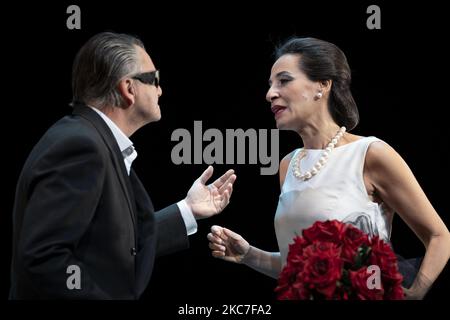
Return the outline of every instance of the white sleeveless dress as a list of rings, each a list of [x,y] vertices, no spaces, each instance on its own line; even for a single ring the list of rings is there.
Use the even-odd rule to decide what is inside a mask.
[[[371,235],[379,235],[381,239],[389,242],[393,215],[383,211],[383,207],[370,199],[366,190],[363,178],[363,171],[366,153],[369,146],[373,141],[382,141],[375,137],[363,137],[358,140],[336,148],[330,153],[329,160],[317,175],[306,181],[302,181],[294,176],[292,171],[293,161],[301,149],[296,150],[289,165],[281,192],[275,218],[275,229],[283,268],[285,264],[289,247],[295,236],[302,236],[302,230],[308,228],[316,221],[337,220],[352,224]],[[310,170],[318,160],[324,150],[318,149],[306,149],[307,154],[300,162],[300,167],[302,172]]]

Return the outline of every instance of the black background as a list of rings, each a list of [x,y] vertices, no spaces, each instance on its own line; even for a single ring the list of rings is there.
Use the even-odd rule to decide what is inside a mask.
[[[240,2],[204,2],[165,3],[129,1],[121,3],[76,1],[55,3],[13,4],[3,10],[11,19],[2,21],[4,62],[2,129],[3,194],[1,204],[1,230],[3,250],[1,281],[1,296],[7,300],[9,284],[9,269],[11,250],[11,216],[16,182],[23,164],[32,147],[51,124],[72,110],[68,105],[71,100],[71,65],[76,52],[89,37],[99,32],[111,31],[135,34],[142,39],[155,64],[161,71],[163,95],[160,100],[162,119],[143,128],[131,137],[140,155],[133,165],[150,193],[156,208],[161,208],[182,199],[192,183],[207,165],[173,165],[169,154],[176,143],[169,140],[175,128],[185,128],[192,132],[194,120],[202,120],[203,128],[234,129],[273,129],[275,124],[269,105],[265,100],[274,45],[290,36],[312,36],[336,43],[346,54],[354,76],[352,90],[360,111],[361,121],[354,134],[373,135],[386,141],[399,152],[410,166],[437,211],[449,227],[450,223],[446,167],[449,163],[447,119],[444,114],[448,105],[448,89],[443,74],[448,68],[448,51],[444,47],[445,11],[437,4],[386,3],[362,1],[358,3],[310,2],[280,2],[263,4]],[[252,244],[268,251],[277,251],[273,222],[279,194],[278,176],[260,176],[260,165],[215,165],[215,178],[229,168],[234,168],[238,176],[231,203],[221,215],[199,222],[199,231],[190,237],[191,249],[158,260],[149,286],[141,300],[156,303],[163,302],[172,307],[187,303],[210,303],[235,302],[242,303],[273,302],[275,281],[244,266],[227,263],[210,257],[206,236],[212,224],[225,226],[243,235]],[[406,257],[424,255],[423,245],[397,215],[394,221],[392,240],[396,251]],[[450,287],[448,266],[427,297],[428,301],[443,301]],[[280,158],[302,144],[296,133],[282,131],[280,135]],[[366,26],[367,8],[372,3],[381,7],[381,30],[369,30]],[[67,30],[67,6],[77,3],[81,9],[81,30]]]

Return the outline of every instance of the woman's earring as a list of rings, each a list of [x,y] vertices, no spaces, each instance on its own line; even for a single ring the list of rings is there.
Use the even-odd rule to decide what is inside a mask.
[[[318,92],[315,97],[316,99],[317,100],[321,99],[323,95],[322,92]]]

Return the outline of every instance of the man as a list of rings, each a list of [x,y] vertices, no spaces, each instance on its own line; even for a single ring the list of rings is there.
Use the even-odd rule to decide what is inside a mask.
[[[14,223],[11,299],[65,298],[70,299],[138,299],[148,284],[156,256],[188,248],[188,235],[196,232],[197,225],[195,219],[205,218],[221,212],[228,203],[236,176],[231,169],[212,184],[205,186],[213,171],[211,166],[194,182],[185,199],[156,213],[143,186],[131,167],[137,153],[128,137],[146,124],[161,119],[158,97],[163,93],[159,83],[159,74],[140,40],[124,34],[102,33],[92,37],[81,49],[74,60],[72,84],[74,98],[72,115],[64,117],[52,126],[35,146],[25,164],[17,185],[13,222]]]

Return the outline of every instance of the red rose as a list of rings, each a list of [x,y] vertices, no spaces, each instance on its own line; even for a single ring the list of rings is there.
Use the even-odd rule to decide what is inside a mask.
[[[302,256],[304,248],[306,247],[311,243],[309,243],[302,237],[295,237],[293,243],[289,245],[289,250],[287,260],[291,262],[295,262],[298,260],[299,256]]]
[[[311,292],[304,282],[302,281],[300,275],[297,279],[297,280],[292,286],[296,293],[298,297],[298,299],[305,300],[309,300],[312,298],[312,294]]]
[[[303,232],[303,237],[296,237],[293,243],[289,245],[289,251],[286,265],[281,272],[276,290],[279,299],[338,299],[342,300],[357,299],[371,299],[375,300],[386,299],[403,299],[402,277],[398,271],[397,258],[389,244],[376,237],[369,240],[368,235],[351,225],[347,225],[334,219],[333,221],[317,222]],[[371,283],[367,281],[372,275],[381,277],[374,282],[381,288],[372,288]],[[378,273],[374,274],[366,271],[371,264],[379,267]]]
[[[283,269],[279,277],[278,284],[275,290],[278,294],[278,298],[282,300],[289,300],[304,299],[303,294],[298,291],[302,290],[296,282],[298,275],[302,272],[304,268],[303,249],[306,245],[306,241],[300,237],[296,237],[293,243],[289,245],[289,250],[287,262],[286,266]]]
[[[369,264],[373,265],[377,265],[381,271],[381,276],[384,282],[388,282],[393,285],[401,285],[403,278],[398,271],[397,257],[393,252],[391,247],[377,236],[371,239],[371,252],[369,260]]]
[[[387,262],[385,263],[396,264],[397,259],[395,255],[392,250],[391,246],[385,242],[377,236],[376,236],[371,239],[370,244],[370,245],[372,249],[372,253],[371,257],[374,259],[378,259]]]
[[[303,230],[303,236],[307,241],[311,243],[314,241],[327,241],[332,242],[338,244],[342,241],[344,230],[345,225],[337,220],[329,220],[323,222],[319,221],[315,222],[312,226],[307,229]]]
[[[373,274],[367,271],[367,267],[363,267],[356,271],[349,270],[349,274],[351,285],[355,290],[356,296],[355,298],[359,300],[382,300],[384,295],[384,290],[382,285],[380,289],[374,288],[369,288],[367,283],[367,279]]]
[[[329,242],[316,242],[304,249],[305,266],[304,270],[297,279],[297,281],[302,281],[308,289],[313,289],[322,295],[327,299],[331,299],[336,288],[337,282],[341,277],[343,262],[340,258],[341,249],[336,244]]]
[[[288,263],[283,269],[279,277],[278,284],[275,290],[278,294],[278,298],[283,300],[287,299],[288,300],[292,300],[299,299],[297,289],[293,286],[300,271],[299,269],[295,267],[293,263]]]
[[[369,245],[369,241],[368,236],[361,231],[355,227],[351,225],[347,225],[344,231],[344,235],[342,241],[342,252],[341,256],[346,262],[350,263],[354,263],[356,254],[359,247],[364,244]]]
[[[402,286],[400,284],[392,287],[385,291],[384,299],[389,300],[404,300],[404,294]]]

